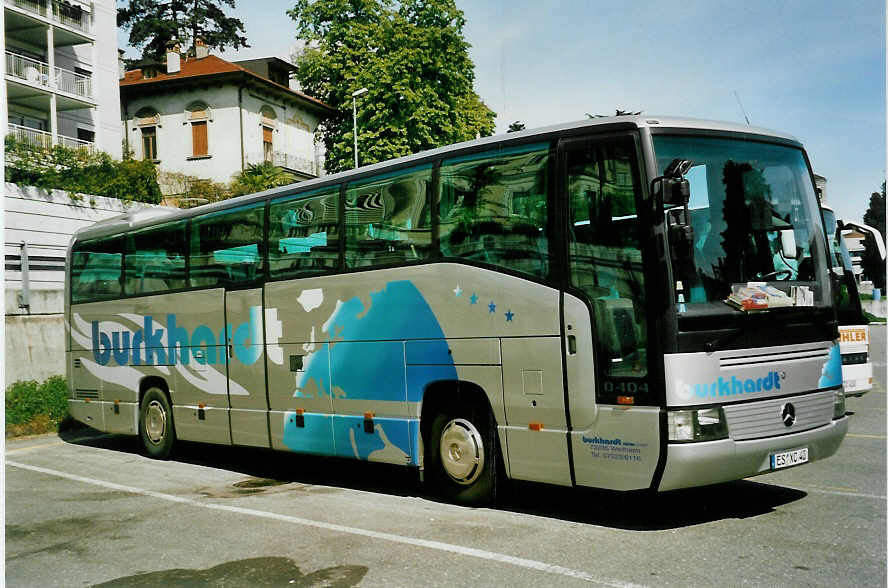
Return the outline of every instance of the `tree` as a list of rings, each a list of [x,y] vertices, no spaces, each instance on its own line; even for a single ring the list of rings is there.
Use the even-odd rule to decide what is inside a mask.
[[[117,10],[117,26],[129,30],[129,45],[141,49],[143,58],[161,61],[169,44],[175,42],[193,45],[195,40],[199,38],[209,47],[217,49],[249,47],[246,37],[241,34],[245,31],[242,20],[227,16],[219,6],[223,4],[231,8],[235,8],[235,0],[129,0],[126,5]]]
[[[524,123],[520,121],[516,121],[511,123],[508,128],[507,133],[515,132],[525,130],[526,127]]]
[[[306,48],[297,59],[297,77],[304,91],[332,106],[337,111],[323,120],[318,130],[326,150],[326,170],[333,172],[351,168],[354,160],[353,144],[352,93],[364,87],[369,91],[357,99],[359,156],[362,164],[373,163],[493,133],[495,115],[473,90],[474,69],[463,34],[464,16],[452,0],[406,0],[396,3],[390,0],[297,0],[288,14],[297,24],[297,37],[306,42]]]
[[[232,196],[236,196],[258,192],[295,182],[294,176],[269,162],[264,162],[260,164],[248,164],[247,169],[235,176],[231,184],[231,190]]]
[[[879,256],[877,244],[873,242],[874,237],[868,236],[864,242],[865,249],[861,257],[861,267],[863,274],[873,282],[875,287],[885,290],[886,284],[886,272],[885,261]],[[882,236],[884,245],[886,225],[886,185],[884,181],[879,192],[872,192],[869,206],[863,218],[865,224],[878,230]]]
[[[48,189],[62,189],[74,194],[81,193],[156,204],[161,202],[162,196],[158,186],[156,170],[152,162],[127,159],[116,161],[108,154],[103,152],[91,152],[85,149],[71,148],[58,145],[51,148],[31,145],[9,134],[5,139],[6,171],[6,180],[21,185],[28,185]]]

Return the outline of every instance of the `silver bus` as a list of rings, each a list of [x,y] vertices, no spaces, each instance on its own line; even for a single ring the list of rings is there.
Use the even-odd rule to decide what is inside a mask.
[[[832,456],[847,431],[828,249],[807,157],[800,142],[787,135],[753,127],[688,119],[620,116],[489,137],[197,208],[169,213],[139,212],[98,223],[75,234],[69,253],[67,289],[69,407],[75,418],[101,431],[138,435],[147,455],[164,459],[178,439],[392,463],[417,468],[431,489],[449,500],[469,504],[489,503],[500,480],[512,479],[619,490],[668,490],[731,481]]]

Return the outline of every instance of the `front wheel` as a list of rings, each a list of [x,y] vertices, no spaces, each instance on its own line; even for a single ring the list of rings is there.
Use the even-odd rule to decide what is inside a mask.
[[[434,490],[447,500],[466,505],[482,505],[491,504],[495,497],[497,465],[496,430],[494,421],[488,410],[467,406],[460,408],[451,408],[440,411],[432,420],[426,454],[426,466],[429,482]]]
[[[139,428],[140,438],[143,449],[148,456],[157,459],[165,459],[169,456],[172,449],[175,436],[171,407],[165,393],[160,388],[152,387],[145,394],[141,402]]]

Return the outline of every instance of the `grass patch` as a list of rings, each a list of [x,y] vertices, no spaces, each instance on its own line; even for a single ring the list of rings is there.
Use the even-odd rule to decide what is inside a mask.
[[[864,311],[864,314],[870,323],[886,323],[886,317],[879,317],[872,314],[868,312]]]
[[[5,421],[7,438],[24,435],[39,434],[58,431],[60,426],[69,418],[67,402],[68,396],[68,388],[64,376],[54,376],[41,383],[34,381],[17,381],[7,387],[5,397]]]

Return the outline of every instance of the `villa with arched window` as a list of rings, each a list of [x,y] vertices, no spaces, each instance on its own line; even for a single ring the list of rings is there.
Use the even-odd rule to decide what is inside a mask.
[[[225,184],[250,165],[270,162],[288,171],[298,180],[316,177],[322,173],[320,148],[315,141],[315,131],[319,121],[331,111],[329,106],[289,86],[289,78],[294,66],[278,58],[271,58],[232,62],[208,54],[205,47],[197,47],[194,56],[170,52],[165,65],[144,66],[127,72],[120,82],[121,107],[124,129],[124,149],[134,158],[154,161],[161,172],[176,172]],[[166,193],[175,193],[175,188],[166,190],[162,181],[161,188]]]

